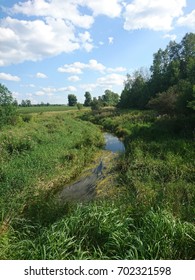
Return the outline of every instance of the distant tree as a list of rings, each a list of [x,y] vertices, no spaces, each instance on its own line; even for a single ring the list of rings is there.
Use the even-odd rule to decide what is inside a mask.
[[[68,106],[75,106],[77,103],[77,97],[73,94],[69,94],[68,97]]]
[[[102,101],[100,97],[98,99],[95,97],[94,97],[91,103],[91,107],[92,111],[97,111],[101,110],[102,106],[103,106]]]
[[[90,92],[85,92],[85,97],[84,106],[88,107],[89,106],[91,105],[92,99]]]
[[[149,100],[149,95],[148,90],[149,92],[148,85],[148,77],[145,77],[145,75],[143,75],[142,71],[136,71],[131,75],[127,74],[127,79],[125,82],[125,86],[123,91],[122,91],[120,100],[118,106],[124,108],[129,108],[144,109]]]
[[[28,99],[24,100],[21,101],[21,106],[24,107],[28,107],[32,106],[31,101]]]
[[[112,92],[112,91],[107,89],[104,93],[105,93],[102,97],[102,101],[105,107],[106,106],[116,106],[118,104],[119,100],[119,95],[116,93]]]
[[[8,88],[1,84],[0,85],[0,127],[6,124],[8,124],[13,123],[16,116],[16,104],[14,100],[13,99],[12,94],[8,89]]]

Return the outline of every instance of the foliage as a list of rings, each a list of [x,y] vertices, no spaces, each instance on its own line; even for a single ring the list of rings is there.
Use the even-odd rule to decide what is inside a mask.
[[[126,108],[134,108],[143,109],[147,103],[149,99],[148,99],[147,95],[146,80],[143,75],[142,72],[138,71],[137,71],[131,76],[132,75],[127,75],[127,79],[125,83],[125,87],[123,91],[122,92],[120,101],[118,105],[119,107]]]
[[[69,94],[68,97],[68,106],[75,106],[77,103],[77,97],[73,94]]]
[[[186,114],[190,113],[189,107],[191,109],[193,102],[192,89],[195,83],[195,34],[191,33],[187,33],[179,44],[173,41],[172,40],[164,50],[160,49],[153,55],[153,63],[150,69],[151,75],[146,77],[141,71],[136,72],[132,75],[127,75],[127,78],[124,89],[122,92],[120,101],[118,105],[121,108],[131,108],[142,109],[147,108],[147,103],[154,108],[159,110],[159,106],[161,107],[160,111],[171,112],[170,107],[174,108],[174,112],[179,114],[182,113]],[[168,106],[168,99],[170,99],[172,105]],[[163,96],[166,98],[165,102],[163,102]],[[176,90],[178,94],[172,94]],[[161,100],[163,103],[160,106]],[[163,105],[166,107],[163,110]]]
[[[20,106],[24,107],[28,107],[32,106],[31,101],[32,100],[26,99],[28,100],[23,100],[21,101],[21,105]]]
[[[160,114],[165,114],[174,115],[176,112],[176,106],[178,97],[177,88],[176,86],[172,86],[174,87],[170,87],[166,92],[158,93],[155,98],[153,98],[149,101],[148,106],[149,108],[154,109]]]
[[[92,111],[101,111],[99,110],[103,107],[102,100],[100,98],[98,99],[95,97],[94,97],[91,103],[91,107]]]
[[[82,110],[83,106],[83,104],[79,103],[77,103],[77,108],[78,110]]]
[[[91,105],[92,99],[90,92],[85,92],[85,97],[84,106],[89,107]]]
[[[8,88],[1,84],[0,85],[0,127],[7,124],[12,124],[15,122],[16,118],[16,104],[13,99],[12,94],[8,89]]]
[[[148,104],[148,107],[154,109],[160,114],[166,114],[173,115],[177,113],[188,113],[189,109],[188,108],[188,104],[192,104],[190,103],[193,99],[193,90],[192,86],[190,82],[184,80],[180,80],[177,85],[170,87],[167,91],[160,93],[157,94],[156,97],[151,99]]]
[[[104,94],[105,92],[105,94],[101,96],[101,99],[104,106],[116,106],[118,104],[119,100],[119,96],[118,94],[113,92],[110,90],[105,90]]]

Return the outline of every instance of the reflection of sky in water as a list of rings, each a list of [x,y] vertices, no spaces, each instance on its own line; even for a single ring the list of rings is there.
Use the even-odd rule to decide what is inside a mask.
[[[112,151],[113,152],[124,152],[125,150],[124,144],[116,137],[108,133],[104,133],[105,140],[106,142],[105,149],[108,150]]]

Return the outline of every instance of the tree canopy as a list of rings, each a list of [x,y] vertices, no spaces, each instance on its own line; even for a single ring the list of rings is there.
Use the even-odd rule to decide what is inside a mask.
[[[130,76],[128,73],[118,106],[122,108],[130,108],[143,109],[149,107],[162,111],[179,113],[187,113],[194,108],[195,65],[195,34],[191,33],[187,33],[179,44],[174,41],[171,41],[164,50],[160,49],[153,55],[153,63],[150,68],[150,76],[145,76],[142,71],[137,71]],[[162,110],[163,105],[164,109]]]
[[[77,97],[73,94],[69,94],[68,97],[68,106],[75,106],[77,103]]]

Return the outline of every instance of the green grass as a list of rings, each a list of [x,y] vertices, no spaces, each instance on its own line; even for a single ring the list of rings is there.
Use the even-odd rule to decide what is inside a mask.
[[[36,106],[24,107],[20,107],[18,108],[18,112],[21,114],[37,113],[48,112],[60,112],[72,110],[77,110],[77,107],[72,107],[64,105],[51,105],[49,106]]]
[[[3,222],[8,219],[12,219],[24,211],[25,208],[34,200],[41,204],[40,196],[47,195],[47,190],[52,188],[53,192],[77,177],[86,165],[89,164],[97,150],[103,143],[103,137],[100,131],[94,125],[76,120],[66,114],[64,115],[56,115],[49,117],[40,116],[29,122],[20,123],[14,127],[8,127],[1,131],[0,141],[0,212]]]
[[[1,242],[6,245],[1,252],[1,258],[7,257],[11,259],[47,259],[51,260],[60,259],[121,259],[193,259],[195,256],[194,250],[195,232],[194,227],[188,223],[183,223],[179,220],[174,218],[169,212],[158,209],[157,211],[150,210],[146,214],[139,217],[133,215],[131,208],[126,209],[126,205],[124,205],[124,197],[117,200],[109,201],[98,201],[85,205],[79,204],[66,209],[66,213],[62,218],[46,227],[42,227],[38,224],[29,224],[25,221],[19,220],[15,222],[15,228],[9,230],[9,241],[6,235]]]
[[[5,128],[0,137],[0,199],[2,223],[0,229],[0,259],[152,259],[195,259],[195,212],[194,165],[193,118],[158,118],[153,111],[115,111],[110,109],[96,115],[88,112],[65,114],[42,114],[20,123],[16,127]],[[124,139],[126,151],[118,160],[116,170],[118,174],[118,188],[124,191],[112,197],[81,204],[60,203],[54,199],[56,191],[68,182],[75,179],[92,158],[102,143],[102,135],[97,127],[82,120],[89,120],[111,131]]]

